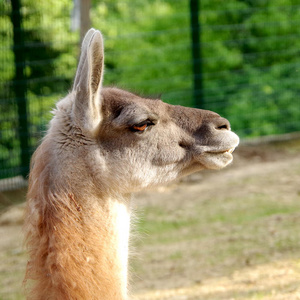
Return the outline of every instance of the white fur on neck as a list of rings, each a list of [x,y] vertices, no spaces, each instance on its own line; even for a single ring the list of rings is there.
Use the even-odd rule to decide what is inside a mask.
[[[119,243],[118,247],[119,251],[119,257],[122,268],[121,274],[121,278],[126,278],[126,283],[128,280],[128,247],[129,243],[130,223],[130,216],[129,207],[125,204],[121,203],[123,204],[118,203],[117,215],[116,230],[118,233]],[[127,284],[123,287],[125,296],[127,293]]]
[[[111,220],[111,225],[114,226],[115,242],[116,254],[117,252],[116,262],[119,261],[120,271],[120,278],[122,278],[122,295],[124,295],[124,299],[127,299],[128,275],[128,251],[129,245],[130,223],[130,196],[124,199],[124,198],[116,200],[117,199],[110,200],[110,209],[112,213],[112,218],[115,220]]]

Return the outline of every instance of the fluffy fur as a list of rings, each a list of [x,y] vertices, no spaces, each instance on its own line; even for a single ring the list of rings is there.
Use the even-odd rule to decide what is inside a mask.
[[[34,155],[29,185],[26,219],[27,244],[30,256],[27,268],[26,279],[32,279],[29,299],[55,299],[59,300],[68,299],[99,299],[100,294],[106,295],[106,299],[126,299],[126,272],[129,225],[129,212],[128,199],[121,199],[117,200],[107,198],[103,202],[101,197],[92,201],[94,197],[86,193],[83,200],[81,191],[76,191],[72,182],[53,182],[51,178],[51,155],[47,149],[49,145],[46,141]],[[123,249],[121,255],[126,257],[119,257],[119,248]]]

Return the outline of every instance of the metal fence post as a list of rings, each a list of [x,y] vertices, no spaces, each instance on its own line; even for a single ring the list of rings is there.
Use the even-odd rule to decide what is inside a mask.
[[[202,69],[201,52],[200,37],[201,33],[199,21],[199,0],[190,0],[190,25],[191,29],[192,47],[192,54],[193,76],[193,91],[194,105],[199,108],[202,106],[203,108],[203,86]]]
[[[13,25],[13,48],[14,56],[15,74],[13,82],[13,87],[15,95],[17,105],[18,115],[18,131],[20,142],[20,150],[21,166],[20,170],[21,174],[24,178],[28,175],[29,171],[30,158],[29,135],[28,127],[27,106],[27,97],[26,92],[27,88],[25,72],[25,58],[24,51],[25,53],[24,42],[24,33],[22,27],[22,16],[20,12],[21,5],[20,0],[11,0],[12,9],[11,16],[11,21]]]
[[[82,42],[85,35],[90,28],[91,27],[90,14],[91,0],[80,0],[80,38],[81,42]]]

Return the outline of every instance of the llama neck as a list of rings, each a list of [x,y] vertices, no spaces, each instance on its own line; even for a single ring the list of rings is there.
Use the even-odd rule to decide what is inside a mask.
[[[98,263],[98,272],[100,276],[101,291],[105,293],[96,299],[127,299],[128,266],[128,250],[130,226],[130,213],[129,200],[124,198],[118,199],[112,199],[105,199],[106,205],[99,210],[94,212],[98,215],[93,217],[97,219],[98,216],[98,230],[99,234],[98,238],[99,246],[96,247],[95,251],[99,251],[99,247],[101,244],[101,252],[95,254],[100,259],[101,264]],[[99,212],[102,216],[106,214],[107,220],[99,218]]]
[[[43,217],[38,218],[39,222],[36,226],[40,232],[31,232],[28,243],[31,248],[31,260],[28,267],[27,274],[27,279],[36,279],[37,284],[31,295],[30,299],[93,299],[122,300],[127,299],[127,270],[129,229],[130,221],[129,200],[124,198],[116,199],[98,199],[94,197],[87,199],[76,198],[71,194],[67,194],[67,197],[60,197],[56,195],[51,199],[45,201],[42,213]],[[28,203],[30,211],[35,212],[34,207],[38,207],[32,197]]]
[[[108,230],[113,235],[107,239],[107,246],[106,251],[103,253],[104,257],[110,257],[111,259],[109,266],[110,268],[113,262],[116,266],[116,271],[112,274],[116,281],[120,281],[119,282],[120,299],[127,299],[128,269],[128,250],[130,227],[130,209],[128,199],[124,204],[124,200],[118,200],[114,199],[110,201],[110,205],[111,219],[108,223]],[[109,252],[114,248],[115,256],[114,256]],[[111,298],[116,300],[116,295]],[[116,287],[116,291],[119,289]],[[110,289],[112,287],[107,287]]]

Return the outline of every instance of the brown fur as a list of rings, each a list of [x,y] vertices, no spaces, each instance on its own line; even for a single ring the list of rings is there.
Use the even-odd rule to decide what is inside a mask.
[[[47,150],[48,144],[44,143],[35,154],[32,161],[33,166],[30,175],[25,229],[27,233],[27,243],[30,256],[30,260],[27,267],[26,278],[35,280],[29,299],[55,299],[59,300],[68,299],[99,299],[99,293],[105,293],[108,299],[123,299],[122,295],[118,294],[120,283],[113,275],[119,272],[116,265],[112,263],[115,259],[116,254],[113,246],[114,228],[110,226],[110,220],[114,220],[114,212],[110,207],[109,203],[100,204],[99,200],[91,207],[81,207],[77,201],[70,183],[52,184],[49,173],[51,161]]]
[[[49,299],[97,299],[96,295],[90,294],[94,290],[89,287],[95,285],[100,285],[101,281],[93,275],[93,267],[88,264],[84,246],[88,243],[91,247],[94,243],[93,238],[98,235],[93,231],[97,228],[84,228],[83,223],[82,214],[78,207],[74,202],[74,196],[69,188],[57,186],[52,186],[50,176],[47,172],[50,167],[50,156],[46,149],[48,143],[44,143],[35,154],[32,161],[33,166],[30,175],[26,218],[27,243],[30,255],[30,260],[28,263],[26,277],[35,280],[34,287],[31,293],[30,299],[42,299],[42,294],[44,298],[44,291],[49,291],[48,296]],[[98,253],[98,249],[90,249],[89,250]],[[90,278],[90,280],[82,280],[82,278]],[[50,292],[55,290],[55,296]]]

